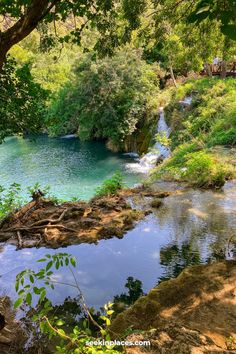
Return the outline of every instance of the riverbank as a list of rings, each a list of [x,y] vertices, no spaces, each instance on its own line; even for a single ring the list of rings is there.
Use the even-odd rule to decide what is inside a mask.
[[[180,354],[199,353],[235,353],[236,347],[236,261],[225,261],[211,264],[212,265],[200,265],[187,268],[175,279],[163,282],[159,285],[151,290],[147,296],[141,298],[128,310],[118,315],[112,324],[111,331],[116,338],[128,331],[132,329],[135,333],[128,336],[128,340],[133,341],[145,340],[151,343],[150,348],[142,349],[139,347],[125,350],[127,354],[137,354],[146,352],[153,353],[176,353]]]
[[[162,204],[162,199],[169,196],[170,192],[161,192],[155,191],[149,188],[142,188],[140,189],[124,189],[115,195],[99,197],[95,197],[88,202],[83,201],[69,202],[58,204],[52,200],[41,197],[32,201],[4,219],[0,225],[0,240],[17,246],[17,249],[35,247],[43,247],[58,248],[74,244],[89,243],[96,243],[102,239],[108,239],[112,237],[122,238],[127,231],[133,228],[136,222],[142,219],[151,212],[151,208],[159,208]],[[137,209],[131,206],[127,199],[134,196],[147,197],[151,197],[151,202],[145,208],[141,207]]]
[[[177,277],[182,270],[193,264],[205,263],[232,257],[234,253],[231,248],[233,245],[230,241],[235,233],[235,210],[236,190],[235,182],[227,182],[222,191],[202,190],[193,190],[175,183],[171,184],[159,182],[155,184],[155,190],[148,190],[144,188],[129,190],[121,190],[116,197],[97,198],[88,203],[84,202],[62,203],[69,204],[69,208],[74,204],[87,205],[86,210],[89,210],[88,205],[100,204],[102,199],[106,206],[103,208],[103,217],[117,217],[133,208],[140,212],[153,210],[151,214],[138,222],[134,221],[132,228],[123,239],[109,236],[109,240],[100,241],[98,245],[90,244],[73,245],[72,239],[75,235],[65,232],[64,237],[68,237],[72,243],[66,250],[78,259],[78,280],[88,305],[97,308],[121,293],[126,279],[131,276],[135,279],[139,279],[143,284],[143,292],[147,293],[158,282],[162,281],[161,286],[165,284],[164,280]],[[167,321],[165,327],[156,328],[157,331],[149,332],[150,327],[145,328],[143,335],[151,339],[152,343],[160,342],[159,331],[164,332],[164,340],[167,335],[172,339],[167,343],[161,344],[167,353],[174,353],[174,341],[177,342],[177,352],[181,354],[180,347],[186,348],[185,354],[190,353],[189,347],[195,341],[199,346],[203,345],[199,340],[205,336],[205,344],[210,345],[208,336],[200,334],[198,330],[176,321],[171,318],[172,324]],[[16,252],[13,246],[4,244],[2,252],[4,262],[2,266],[1,287],[6,281],[13,288],[15,279],[14,275],[20,271],[19,263],[23,269],[33,268],[37,269],[37,259],[44,257],[45,253],[54,254],[56,250],[51,250],[51,245],[46,251],[43,247],[28,249],[20,249]],[[33,218],[29,212],[30,222],[36,222],[45,219],[44,211],[55,210],[59,208],[53,218],[58,219],[64,210],[60,209],[60,205],[54,205],[47,201],[46,206],[35,210],[35,217],[40,215],[40,220]],[[65,289],[58,288],[48,294],[53,303],[63,303],[67,295],[74,299],[75,294]],[[190,281],[183,285],[182,291],[177,285],[171,294],[170,290],[171,298],[185,301],[184,292],[186,286],[186,292],[193,287]],[[143,312],[139,312],[139,317],[148,327],[150,313],[153,309],[148,305]],[[66,270],[61,269],[57,275],[62,282],[68,282],[72,280]],[[217,284],[221,281],[216,272],[211,272],[211,284]],[[117,205],[125,200],[122,210],[114,205],[114,199]],[[30,231],[28,237],[22,241],[27,243],[31,241]],[[14,230],[14,242],[18,247],[18,241]],[[83,242],[97,242],[96,237]],[[12,267],[13,261],[17,269],[9,272]],[[85,216],[77,217],[76,218],[79,226],[79,219],[83,220]],[[62,223],[67,223],[65,212]],[[184,311],[183,307],[187,306],[184,302],[179,311]],[[57,252],[65,252],[65,248],[60,248]],[[135,348],[132,353],[138,353],[139,348]],[[218,311],[224,314],[224,310],[220,307]],[[58,228],[56,237],[62,232]],[[112,210],[106,210],[109,203]],[[199,277],[198,281],[201,290],[201,282]],[[27,225],[27,219],[21,218]],[[27,213],[25,207],[21,212]],[[131,321],[137,321],[131,316]],[[195,279],[191,272],[191,278]],[[179,292],[184,296],[178,296]],[[211,313],[207,313],[210,319]],[[222,270],[223,277],[226,275]],[[210,348],[214,348],[213,343]]]

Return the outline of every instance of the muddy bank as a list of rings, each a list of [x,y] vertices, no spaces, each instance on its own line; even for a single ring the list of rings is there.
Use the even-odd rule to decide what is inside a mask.
[[[122,238],[127,230],[133,228],[135,222],[143,218],[148,212],[132,209],[125,198],[135,192],[130,191],[122,191],[120,195],[93,199],[89,202],[67,202],[57,206],[53,201],[41,198],[33,201],[23,207],[18,211],[1,222],[0,229],[0,241],[17,245],[18,248],[44,246],[53,248],[86,242],[93,243],[101,239],[107,239],[116,236]]]
[[[153,353],[236,353],[236,261],[225,261],[208,265],[200,265],[187,268],[175,279],[163,282],[158,286],[150,291],[148,295],[139,299],[131,308],[121,314],[113,321],[111,329],[118,337],[130,328],[144,332],[132,335],[127,339],[134,340],[151,340],[151,346],[147,351]],[[129,354],[134,353],[136,354],[144,352],[139,348],[126,349]]]

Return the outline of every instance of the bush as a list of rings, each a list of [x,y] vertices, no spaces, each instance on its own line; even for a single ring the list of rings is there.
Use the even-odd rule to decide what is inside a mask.
[[[21,193],[21,186],[16,183],[12,183],[8,189],[8,190],[1,186],[0,187],[0,220],[4,218],[9,214],[15,211],[22,206],[23,202],[23,200],[20,195]]]
[[[156,180],[157,178],[161,178],[165,180],[171,180],[187,182],[193,186],[203,188],[219,188],[223,186],[226,179],[231,178],[233,173],[231,168],[228,164],[224,164],[216,159],[216,157],[206,151],[196,151],[197,147],[195,144],[183,144],[177,148],[172,157],[165,161],[164,164],[154,170],[151,176],[151,180]]]
[[[108,196],[117,194],[117,193],[123,186],[123,179],[122,174],[118,171],[109,179],[105,180],[101,186],[96,191],[96,197]]]
[[[198,152],[192,153],[187,155],[186,170],[182,173],[183,178],[185,178],[194,186],[206,188],[210,187],[219,188],[224,185],[227,173],[223,166],[219,163],[209,154],[205,152],[201,151],[202,152]]]

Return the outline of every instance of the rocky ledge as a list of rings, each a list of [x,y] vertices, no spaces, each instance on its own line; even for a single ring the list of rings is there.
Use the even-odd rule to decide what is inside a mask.
[[[115,338],[121,336],[129,330],[137,330],[127,338],[132,341],[149,340],[152,346],[144,348],[138,347],[126,349],[126,354],[153,353],[198,354],[203,353],[236,353],[236,261],[225,261],[208,265],[194,266],[186,269],[175,279],[163,282],[155,288],[150,291],[148,295],[139,299],[131,308],[120,314],[116,318],[113,322],[111,328],[112,333]]]

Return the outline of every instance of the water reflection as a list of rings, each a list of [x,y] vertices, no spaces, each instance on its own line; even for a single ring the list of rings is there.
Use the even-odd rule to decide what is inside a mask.
[[[159,278],[159,282],[170,279],[170,278],[177,277],[184,268],[191,265],[195,265],[201,263],[201,258],[199,250],[190,243],[185,242],[180,246],[175,244],[171,245],[161,248],[160,253],[160,264],[165,267],[164,274]]]
[[[89,306],[98,309],[105,303],[112,300],[116,295],[124,293],[126,280],[130,276],[142,282],[142,291],[146,293],[161,280],[177,276],[182,269],[191,264],[205,263],[219,258],[232,256],[233,252],[228,253],[229,240],[231,246],[236,240],[235,236],[236,224],[236,182],[231,182],[227,184],[224,192],[199,191],[191,191],[181,192],[169,197],[164,200],[164,205],[153,214],[149,215],[142,221],[122,239],[101,240],[98,245],[91,245],[85,244],[63,248],[61,252],[67,252],[77,257],[78,265],[76,273],[80,286]],[[44,253],[51,253],[60,252],[60,250],[32,249],[27,249],[16,251],[13,246],[7,245],[0,254],[1,271],[0,288],[13,297],[15,296],[14,287],[15,275],[21,270],[27,267],[37,269],[38,265],[36,260],[43,257]],[[48,295],[55,305],[61,303],[68,297],[76,297],[74,290],[58,285],[56,289]],[[59,281],[71,282],[70,276],[68,269],[62,269],[56,276]]]

